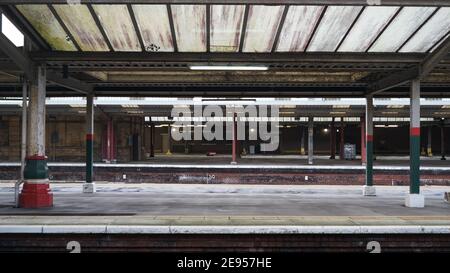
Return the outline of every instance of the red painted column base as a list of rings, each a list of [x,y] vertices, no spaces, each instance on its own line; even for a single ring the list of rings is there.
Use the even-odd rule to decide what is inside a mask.
[[[38,184],[25,182],[22,190],[19,196],[19,207],[24,208],[38,208],[53,207],[53,193],[51,192],[49,184],[47,183]]]

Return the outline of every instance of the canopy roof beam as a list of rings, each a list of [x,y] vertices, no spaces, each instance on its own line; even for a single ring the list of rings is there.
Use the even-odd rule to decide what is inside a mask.
[[[405,70],[395,73],[389,75],[368,86],[367,94],[372,95],[383,91],[406,83],[415,79],[421,79],[425,77],[443,60],[447,57],[450,50],[450,36],[448,36],[442,43],[419,64],[414,66],[409,69]]]

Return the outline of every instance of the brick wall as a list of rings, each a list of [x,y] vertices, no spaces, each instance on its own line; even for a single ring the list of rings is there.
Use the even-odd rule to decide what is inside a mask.
[[[58,116],[51,115],[47,117],[46,128],[46,152],[50,161],[80,162],[85,160],[85,120],[83,116],[64,115]],[[116,157],[119,163],[130,161],[132,153],[132,146],[129,140],[133,134],[139,134],[141,141],[140,151],[142,160],[146,158],[146,154],[150,152],[150,129],[143,126],[142,117],[123,117],[113,117],[116,142]],[[21,128],[21,120],[20,116],[5,115],[0,117],[0,161],[20,161]],[[409,150],[409,126],[405,125],[397,128],[375,128],[374,133],[375,137],[374,154],[397,154],[408,155]],[[300,133],[302,129],[296,126],[280,128],[281,149],[274,153],[298,153],[300,149]],[[222,154],[229,154],[231,150],[231,141],[221,141],[213,143],[206,141],[189,141],[192,153],[205,153],[212,150]],[[322,130],[328,126],[325,124],[316,124],[314,135],[314,154],[329,154],[329,133]],[[94,139],[94,161],[102,161],[102,141],[106,128],[106,119],[100,118],[95,120]],[[347,125],[345,131],[345,142],[356,144],[358,155],[360,151],[360,128],[357,124]],[[163,134],[167,134],[167,127],[155,127],[155,153],[162,153]],[[434,155],[440,155],[440,131],[439,127],[434,127],[432,141]],[[172,141],[172,152],[179,153],[184,153],[184,141]],[[446,153],[450,155],[450,130],[448,126],[445,130],[446,144]],[[425,148],[427,141],[425,128],[421,140],[421,145]],[[256,144],[253,140],[241,143],[241,147],[247,147]],[[336,145],[339,146],[339,133],[336,133]],[[305,148],[307,148],[307,139],[305,139]],[[335,128],[339,128],[338,123]]]

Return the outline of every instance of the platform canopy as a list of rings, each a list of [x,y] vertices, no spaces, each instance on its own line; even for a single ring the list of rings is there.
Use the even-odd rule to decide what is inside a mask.
[[[69,95],[76,91],[94,92],[98,95],[215,96],[361,96],[370,93],[389,96],[403,96],[408,94],[407,82],[416,78],[422,79],[423,96],[448,96],[450,89],[450,1],[410,1],[307,0],[204,1],[200,0],[95,0],[91,1],[33,0],[6,1],[1,4],[1,12],[21,30],[33,46],[24,56],[29,63],[46,64],[50,72],[49,81],[53,83],[48,90],[49,95]],[[16,92],[17,76],[24,70],[19,61],[3,50],[1,58],[0,94],[6,96]],[[234,69],[238,66],[253,70],[212,70],[218,66]]]

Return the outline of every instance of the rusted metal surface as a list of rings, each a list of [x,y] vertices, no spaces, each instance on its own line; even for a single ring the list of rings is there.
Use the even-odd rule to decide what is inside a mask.
[[[386,29],[372,46],[369,50],[369,52],[395,52],[406,40],[431,14],[436,8],[420,7],[406,7],[402,9],[402,10]]]
[[[132,7],[143,39],[144,45],[147,51],[153,51],[170,52],[174,51],[174,47],[170,29],[167,7],[164,5],[133,5]]]
[[[73,42],[69,39],[67,34],[57,20],[50,10],[47,5],[17,5],[16,7],[22,14],[30,23],[33,27],[48,43],[54,50],[75,51],[77,50]]]
[[[368,242],[375,241],[380,243],[382,252],[450,252],[450,235],[446,234],[0,234],[0,252],[69,252],[66,245],[71,241],[76,241],[80,243],[82,252],[192,252],[263,252],[368,252],[367,246]]]
[[[200,82],[204,83],[209,82],[213,82],[213,83],[230,81],[233,82],[312,82],[354,82],[353,73],[343,72],[328,73],[320,72],[257,72],[259,73],[251,72],[184,72],[129,72],[125,73],[117,72],[108,72],[108,82],[121,82],[125,81],[142,82]]]
[[[211,5],[211,41],[210,50],[213,52],[237,52],[239,48],[240,39],[244,13],[245,11],[245,5]]]
[[[383,28],[388,24],[390,20],[396,13],[400,7],[367,7],[358,19],[341,45],[339,49],[340,52],[361,52],[365,51],[378,35]]]
[[[109,51],[108,47],[102,35],[90,13],[86,5],[53,5],[54,8],[80,47],[84,51]]]
[[[92,5],[100,21],[102,26],[106,33],[115,51],[141,51],[141,47],[129,13],[126,5]]]
[[[248,18],[243,49],[244,52],[270,52],[272,48],[277,30],[280,22],[281,17],[285,7],[283,6],[250,6],[249,9]]]
[[[206,5],[172,5],[171,7],[178,48],[179,51],[184,52],[202,52],[206,51]]]
[[[299,51],[304,51],[309,40],[317,23],[318,23],[320,16],[324,9],[324,6],[291,6],[288,12],[280,35],[280,39],[278,44],[276,50],[280,52]]]
[[[450,31],[450,8],[441,8],[405,45],[401,48],[400,52],[425,52],[430,48],[436,43],[445,35]]]
[[[361,6],[329,6],[321,20],[321,22],[316,31],[308,47],[307,51],[334,51],[343,38],[345,34],[352,24],[357,17],[362,8]]]

